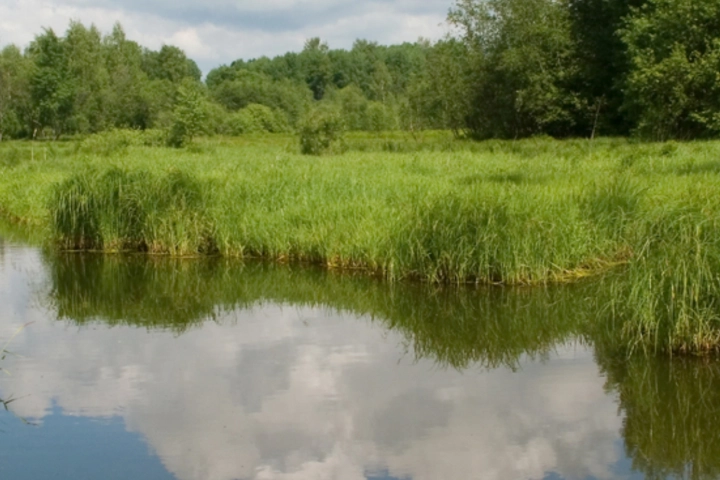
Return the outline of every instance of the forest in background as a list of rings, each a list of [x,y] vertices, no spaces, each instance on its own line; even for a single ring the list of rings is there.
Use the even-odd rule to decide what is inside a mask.
[[[600,135],[636,135],[652,140],[714,138],[720,131],[720,1],[708,0],[457,0],[447,15],[453,33],[442,40],[387,46],[358,39],[350,50],[332,49],[318,37],[308,40],[301,52],[237,62],[215,68],[203,80],[200,68],[179,48],[166,45],[154,52],[127,38],[119,23],[105,36],[95,27],[72,21],[63,37],[46,28],[24,51],[12,44],[0,51],[0,138],[56,138],[67,135],[88,134],[116,128],[159,129],[185,137],[206,134],[240,135],[247,132],[294,132],[311,113],[321,109],[338,117],[345,129],[366,131],[443,129],[474,138],[515,138],[546,134],[556,137],[590,137]]]

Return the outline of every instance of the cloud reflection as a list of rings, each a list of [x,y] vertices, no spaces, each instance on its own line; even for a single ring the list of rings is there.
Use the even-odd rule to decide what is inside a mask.
[[[547,363],[524,361],[516,374],[508,369],[455,371],[402,353],[403,336],[387,331],[367,317],[336,313],[328,309],[269,304],[232,312],[183,334],[122,326],[110,328],[94,324],[81,328],[55,321],[52,313],[26,301],[18,287],[44,274],[33,251],[26,251],[24,261],[14,252],[14,267],[0,267],[0,329],[3,333],[28,320],[38,320],[15,341],[15,348],[25,356],[14,361],[12,377],[3,378],[0,390],[24,397],[16,406],[17,414],[42,421],[56,403],[66,415],[123,418],[128,429],[140,433],[170,471],[180,480],[220,479],[363,479],[374,472],[385,472],[392,477],[417,479],[472,478],[496,479],[519,478],[541,479],[550,471],[566,478],[618,478],[612,467],[624,456],[617,446],[621,422],[614,399],[606,395],[593,358],[585,349],[567,344]]]

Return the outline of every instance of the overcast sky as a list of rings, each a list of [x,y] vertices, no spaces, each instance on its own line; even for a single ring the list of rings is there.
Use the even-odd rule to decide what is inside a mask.
[[[387,44],[414,41],[421,37],[437,40],[448,30],[444,20],[453,0],[208,0],[203,1],[189,0],[1,0],[0,5],[0,45],[12,43],[25,47],[43,27],[52,27],[58,34],[65,31],[71,18],[87,24],[94,23],[106,34],[118,20],[129,37],[144,46],[156,49],[165,43],[181,47],[204,71],[239,58],[248,59],[265,55],[271,56],[301,49],[306,39],[317,36],[328,42],[331,48],[350,48],[355,39],[361,38]]]

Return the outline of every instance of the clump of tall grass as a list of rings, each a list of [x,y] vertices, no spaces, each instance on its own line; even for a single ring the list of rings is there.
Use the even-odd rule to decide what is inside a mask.
[[[85,154],[107,156],[127,154],[130,147],[149,146],[162,146],[166,144],[167,140],[167,133],[159,129],[155,130],[112,129],[91,135],[81,139],[76,142],[74,150],[76,154],[81,153]]]
[[[433,199],[415,202],[409,206],[410,214],[401,220],[404,224],[393,238],[392,249],[396,264],[402,272],[434,282],[524,284],[549,282],[569,277],[580,269],[586,267],[599,253],[594,248],[591,225],[585,222],[578,204],[560,200],[551,192],[544,191],[522,195],[511,195],[499,188],[491,188],[486,185],[471,197],[449,194]]]
[[[10,168],[14,167],[20,163],[22,159],[23,153],[21,149],[16,146],[12,146],[12,147],[4,149],[0,152],[0,166]]]
[[[159,175],[146,171],[129,171],[114,167],[104,171],[92,171],[75,174],[55,186],[53,190],[49,207],[56,242],[62,249],[116,251],[129,250],[180,255],[202,253],[214,252],[213,225],[204,211],[208,193],[203,190],[198,182],[185,173],[175,170]]]
[[[616,319],[619,342],[631,350],[660,351],[680,353],[720,352],[720,209],[718,204],[701,206],[695,203],[700,199],[694,199],[689,202],[648,212],[641,222],[637,222],[635,254],[622,276],[612,282],[613,293],[611,302],[612,314]]]
[[[80,140],[76,144],[76,153],[81,153],[107,156],[127,153],[128,148],[132,146],[139,146],[143,144],[142,136],[142,132],[137,130],[120,129],[116,130],[110,130],[88,136]]]

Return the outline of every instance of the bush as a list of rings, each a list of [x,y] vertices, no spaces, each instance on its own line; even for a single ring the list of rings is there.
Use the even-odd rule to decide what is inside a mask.
[[[139,146],[144,144],[143,139],[143,134],[140,130],[122,129],[114,129],[88,136],[76,144],[76,152],[81,153],[109,156],[116,154],[125,154],[130,146]]]
[[[187,79],[178,89],[178,99],[172,115],[172,123],[169,130],[167,140],[168,146],[179,148],[184,146],[191,141],[194,137],[203,132],[208,113],[204,107],[205,103],[199,86]]]
[[[345,130],[345,126],[340,112],[334,109],[321,107],[314,110],[307,115],[301,124],[299,131],[301,153],[308,155],[320,155],[334,150],[336,151],[341,150],[344,143],[343,135]]]
[[[252,104],[229,116],[224,129],[227,134],[234,135],[238,135],[250,133],[279,133],[286,132],[290,130],[287,119],[283,112],[272,109],[264,105],[256,104]]]
[[[206,122],[204,127],[204,133],[208,135],[219,134],[225,133],[225,126],[227,122],[228,114],[227,110],[222,106],[214,102],[205,100],[202,105],[202,108],[205,112]]]
[[[366,126],[367,130],[378,132],[382,131],[393,130],[397,128],[397,123],[394,115],[392,109],[379,102],[370,102],[367,109],[367,124]]]
[[[141,137],[142,139],[142,143],[144,146],[157,147],[165,146],[167,143],[167,134],[164,130],[160,129],[148,129],[143,131]]]

